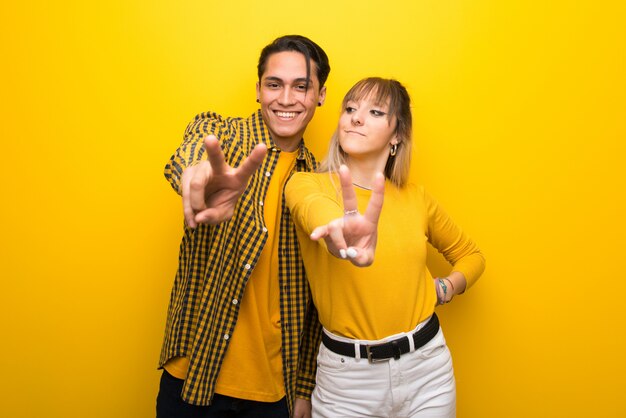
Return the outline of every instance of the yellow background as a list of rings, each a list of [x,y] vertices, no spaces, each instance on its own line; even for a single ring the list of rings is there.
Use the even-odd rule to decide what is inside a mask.
[[[623,1],[575,1],[427,0],[342,2],[138,1],[3,2],[0,8],[2,183],[0,270],[2,289],[0,293],[0,415],[4,417],[152,417],[160,373],[156,370],[170,288],[175,273],[182,220],[180,201],[162,177],[163,165],[180,141],[187,122],[204,109],[245,117],[255,109],[256,61],[261,48],[279,34],[306,34],[324,47],[332,60],[326,105],[321,108],[305,137],[316,155],[322,157],[338,116],[340,100],[348,87],[363,76],[396,77],[407,86],[413,98],[416,148],[413,173],[480,244],[488,260],[486,273],[471,291],[439,310],[455,362],[459,417],[618,417],[626,414],[623,392],[626,371],[624,250],[626,103],[626,13]],[[437,257],[433,257],[434,273],[446,271]]]

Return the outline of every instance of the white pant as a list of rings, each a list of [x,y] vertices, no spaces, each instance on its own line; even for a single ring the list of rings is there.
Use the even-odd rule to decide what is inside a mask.
[[[366,358],[357,359],[336,354],[321,344],[318,356],[318,364],[315,389],[312,395],[312,414],[314,418],[365,417],[437,417],[454,418],[456,414],[456,391],[451,356],[441,329],[436,336],[424,346],[415,351],[404,354],[397,360],[391,359],[378,363],[369,363]],[[330,334],[332,338],[347,342],[355,341]]]

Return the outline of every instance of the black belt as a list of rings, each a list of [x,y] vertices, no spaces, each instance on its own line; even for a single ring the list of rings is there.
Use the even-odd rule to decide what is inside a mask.
[[[360,358],[367,358],[370,363],[386,360],[392,358],[399,359],[401,355],[410,352],[409,335],[383,343],[369,345],[359,344],[360,354]],[[428,342],[438,333],[440,325],[437,317],[434,313],[429,321],[421,328],[412,335],[415,349],[420,348]],[[333,339],[324,332],[322,334],[322,341],[325,346],[334,353],[351,357],[356,357],[355,352],[355,344],[338,341]]]

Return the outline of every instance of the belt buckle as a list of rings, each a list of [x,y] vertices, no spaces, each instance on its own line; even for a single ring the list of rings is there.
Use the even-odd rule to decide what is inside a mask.
[[[372,354],[371,347],[375,347],[380,346],[385,344],[387,343],[381,343],[383,344],[367,345],[365,346],[366,350],[366,352],[369,363],[377,363],[384,362],[389,360],[389,358],[378,359],[372,358],[373,352]]]

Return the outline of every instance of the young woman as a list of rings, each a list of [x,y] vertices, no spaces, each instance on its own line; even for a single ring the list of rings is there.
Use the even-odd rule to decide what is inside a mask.
[[[343,110],[326,159],[317,173],[295,173],[286,188],[285,195],[294,220],[308,278],[323,329],[313,401],[313,417],[359,416],[406,417],[454,417],[456,393],[451,357],[434,311],[436,305],[448,302],[475,282],[484,269],[484,258],[477,246],[450,218],[424,189],[407,182],[410,164],[412,123],[409,96],[405,88],[395,80],[368,77],[354,85],[343,99]],[[454,268],[447,277],[433,278],[426,267],[427,242],[439,250]]]

